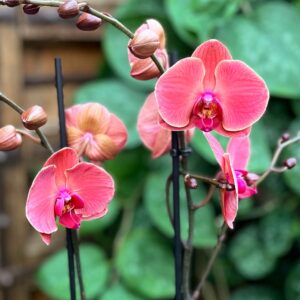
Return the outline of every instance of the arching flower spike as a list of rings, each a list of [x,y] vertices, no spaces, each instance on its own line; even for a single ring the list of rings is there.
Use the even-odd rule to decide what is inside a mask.
[[[155,93],[158,104],[158,109],[161,116],[167,125],[174,130],[181,130],[196,127],[205,132],[215,130],[220,134],[227,136],[244,135],[249,133],[249,127],[259,119],[263,114],[267,106],[269,95],[268,89],[262,78],[258,75],[251,68],[241,61],[236,60],[232,60],[229,50],[220,42],[216,40],[209,40],[198,47],[190,58],[182,59],[170,68],[158,79],[155,89]]]
[[[137,125],[137,129],[141,139],[145,146],[151,150],[153,159],[157,158],[168,152],[171,148],[171,131],[162,127],[160,124],[161,119],[159,115],[156,101],[154,93],[151,93],[147,98],[144,104],[139,113]],[[186,137],[188,143],[191,140],[194,130],[193,129],[186,131]]]
[[[208,133],[204,133],[205,136],[209,144],[222,171],[222,176],[224,180],[230,184],[234,185],[235,189],[232,191],[221,189],[221,206],[224,219],[229,227],[233,229],[233,223],[236,217],[238,209],[238,203],[239,199],[250,197],[258,192],[255,187],[251,186],[252,183],[248,177],[247,165],[250,157],[250,141],[248,136],[231,138],[227,146],[227,150],[225,154],[220,144],[215,137]]]
[[[80,162],[75,150],[68,148],[63,149],[51,155],[35,178],[29,191],[26,206],[26,216],[31,225],[40,233],[43,240],[48,245],[51,239],[51,234],[57,231],[56,218],[58,218],[61,225],[67,228],[74,229],[78,229],[82,220],[90,220],[104,216],[108,210],[107,206],[114,194],[114,183],[112,177],[102,168],[90,163]]]
[[[125,126],[121,120],[113,114],[108,111],[103,105],[96,103],[87,103],[73,106],[65,110],[66,118],[66,123],[68,138],[68,142],[69,146],[75,149],[80,157],[82,155],[93,161],[101,161],[112,159],[122,150],[127,140],[127,131]]]

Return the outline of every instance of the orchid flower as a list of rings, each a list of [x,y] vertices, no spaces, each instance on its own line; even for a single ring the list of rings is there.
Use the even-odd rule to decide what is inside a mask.
[[[235,220],[237,213],[239,199],[250,197],[257,193],[256,187],[251,185],[252,183],[248,177],[247,165],[250,157],[250,141],[248,136],[231,138],[227,146],[227,151],[225,152],[216,138],[208,133],[204,133],[206,138],[222,171],[222,179],[234,186],[234,191],[228,191],[224,189],[221,189],[221,206],[224,219],[229,227],[233,229],[233,221]]]
[[[144,104],[139,113],[137,125],[137,129],[141,139],[145,146],[151,150],[153,159],[157,158],[168,152],[171,148],[171,131],[162,127],[160,124],[161,119],[159,115],[156,101],[154,93],[151,93],[147,98]],[[186,137],[188,143],[191,140],[194,130],[193,129],[186,131]]]
[[[65,110],[66,118],[66,123],[69,146],[75,149],[80,157],[82,154],[92,161],[99,161],[101,162],[105,160],[112,159],[122,150],[127,140],[127,131],[125,126],[121,120],[113,114],[108,111],[104,106],[98,103],[87,103],[73,106]]]
[[[216,40],[209,40],[198,47],[194,52],[191,57],[180,60],[166,71],[157,81],[155,89],[155,95],[157,100],[159,113],[166,124],[164,125],[173,130],[182,130],[196,127],[205,132],[215,130],[220,134],[227,136],[244,135],[249,133],[251,125],[254,123],[262,116],[266,109],[269,96],[268,88],[262,78],[258,75],[251,68],[241,61],[237,60],[233,60],[229,51],[222,43]]]
[[[42,239],[46,244],[50,244],[51,238],[51,234],[57,231],[56,218],[58,218],[60,224],[67,228],[76,229],[80,227],[81,221],[103,217],[108,211],[107,207],[114,194],[114,183],[112,177],[102,168],[90,163],[80,162],[75,150],[71,148],[64,148],[59,151],[51,155],[35,178],[29,191],[26,207],[26,216],[31,225],[41,234]]]

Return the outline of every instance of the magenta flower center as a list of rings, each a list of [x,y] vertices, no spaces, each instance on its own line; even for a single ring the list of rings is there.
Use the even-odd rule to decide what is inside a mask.
[[[194,106],[192,114],[193,114],[194,122],[196,127],[203,131],[208,132],[218,127],[221,122],[222,118],[222,109],[220,104],[218,100],[213,93],[209,92],[205,92],[199,97]]]
[[[78,194],[72,193],[65,189],[60,191],[56,197],[56,200],[54,208],[55,216],[59,217],[59,222],[64,226],[71,229],[75,229],[79,228],[81,220],[81,215],[82,217],[81,211],[84,207],[84,202]]]

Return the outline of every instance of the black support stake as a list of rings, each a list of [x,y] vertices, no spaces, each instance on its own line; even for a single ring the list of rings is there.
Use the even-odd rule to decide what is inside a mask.
[[[61,62],[61,58],[55,58],[55,80],[57,93],[57,97],[58,113],[59,118],[60,140],[60,147],[62,148],[67,146],[67,138],[65,120],[64,103],[63,84],[63,80]],[[75,274],[74,253],[74,249],[72,239],[72,230],[67,228],[66,231],[66,238],[68,258],[69,279],[70,281],[70,294],[71,300],[76,300],[76,295]]]

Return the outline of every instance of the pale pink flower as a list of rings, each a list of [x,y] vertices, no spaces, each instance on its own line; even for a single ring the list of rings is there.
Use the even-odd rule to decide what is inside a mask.
[[[253,186],[253,182],[250,177],[248,178],[247,166],[250,156],[250,141],[248,136],[238,137],[231,138],[227,146],[226,154],[217,139],[209,133],[205,133],[205,135],[219,165],[220,165],[222,172],[222,178],[230,184],[234,185],[235,189],[232,191],[228,191],[224,189],[221,189],[221,206],[224,219],[229,227],[233,229],[233,222],[237,215],[239,199],[247,198],[257,193],[256,187]]]
[[[43,240],[48,245],[51,239],[51,234],[57,231],[56,218],[58,218],[60,224],[67,228],[74,229],[78,229],[82,220],[90,220],[104,216],[108,210],[107,206],[114,194],[114,183],[112,177],[102,168],[90,163],[80,162],[76,152],[71,148],[64,148],[59,151],[51,155],[35,178],[29,191],[26,206],[26,216],[31,225],[40,233]]]
[[[168,126],[174,130],[181,130],[196,127],[203,131],[208,132],[214,129],[220,134],[228,136],[247,134],[249,133],[249,127],[259,119],[263,114],[267,106],[269,95],[268,89],[262,78],[258,75],[251,68],[241,61],[236,60],[232,60],[229,50],[220,42],[216,40],[209,40],[198,47],[194,52],[190,58],[186,58],[179,61],[165,72],[157,81],[155,89],[155,93],[158,104],[158,109],[161,116]]]
[[[159,76],[160,72],[156,65],[150,57],[142,59],[137,57],[128,50],[128,57],[131,69],[131,76],[139,80],[148,80]],[[159,44],[157,49],[154,53],[161,64],[166,70],[169,66],[169,61],[167,52],[165,48],[166,41],[165,34],[164,30],[161,24],[157,20],[149,19],[136,30],[135,35],[137,35],[144,31],[151,31],[158,36]],[[128,45],[131,46],[131,39]]]
[[[112,159],[123,149],[127,140],[127,131],[125,126],[121,120],[113,114],[108,111],[103,105],[96,103],[87,103],[85,104],[77,104],[65,110],[66,118],[66,123],[68,139],[68,145],[76,150],[79,156],[83,155],[92,161],[102,161]]]
[[[154,93],[151,93],[147,98],[144,104],[139,113],[137,125],[137,129],[141,139],[145,146],[151,150],[153,159],[157,158],[168,152],[171,148],[171,131],[164,128],[160,125],[161,119],[159,115],[156,101]],[[186,137],[188,143],[191,140],[194,130],[186,130]]]

